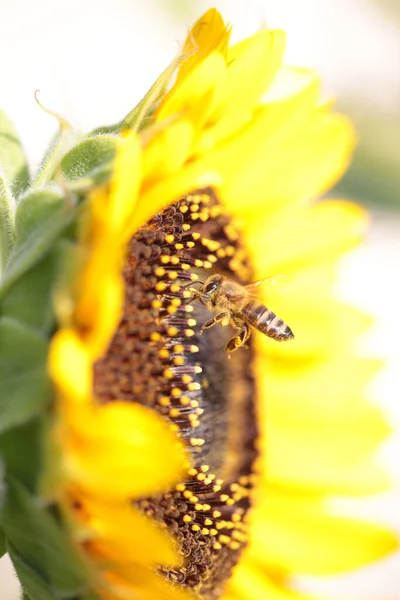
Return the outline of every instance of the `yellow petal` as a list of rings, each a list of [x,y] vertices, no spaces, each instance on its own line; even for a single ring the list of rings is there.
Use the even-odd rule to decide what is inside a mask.
[[[101,590],[101,598],[108,600],[130,600],[134,599],[147,600],[193,600],[193,596],[177,586],[172,586],[167,583],[157,574],[153,570],[145,569],[139,565],[134,568],[131,566],[117,564],[104,573],[105,584]],[[99,561],[103,557],[99,554]]]
[[[390,482],[387,474],[377,462],[376,456],[379,444],[388,436],[389,429],[382,418],[376,421],[376,425],[372,430],[369,421],[368,428],[362,427],[361,432],[353,423],[345,427],[340,423],[340,444],[338,445],[338,427],[334,423],[320,427],[320,423],[279,423],[271,419],[266,429],[269,439],[266,449],[268,455],[264,469],[268,472],[272,483],[308,491],[359,495],[388,489]]]
[[[114,230],[117,234],[124,231],[127,223],[131,217],[136,204],[142,173],[142,155],[139,138],[133,131],[124,138],[120,138],[118,142],[118,149],[113,174],[111,189],[109,196],[109,204],[105,210],[104,217],[108,223],[108,229]],[[120,240],[121,244],[125,240]]]
[[[311,287],[305,295],[289,291],[283,296],[279,298],[265,298],[264,303],[289,325],[295,335],[295,339],[286,344],[277,343],[261,334],[257,334],[260,348],[271,359],[277,358],[286,361],[312,359],[321,360],[335,354],[354,350],[355,341],[358,336],[369,328],[372,323],[372,319],[354,308],[336,302],[331,299],[319,298]]]
[[[211,112],[214,105],[222,91],[226,75],[226,68],[225,61],[221,54],[213,52],[193,69],[183,80],[175,85],[166,96],[158,109],[156,114],[157,122],[179,115],[185,116],[190,115],[192,118],[193,124],[199,131]]]
[[[284,577],[274,577],[274,574],[263,569],[253,560],[247,560],[238,565],[229,584],[227,592],[223,597],[224,600],[253,600],[257,599],[280,600],[310,600],[312,599],[287,588]]]
[[[69,416],[68,428],[59,430],[60,442],[64,448],[65,470],[70,480],[90,494],[105,498],[125,499],[151,494],[168,488],[182,476],[185,466],[185,457],[182,448],[166,422],[154,412],[140,405],[117,402],[113,402],[107,405],[90,407],[84,413],[80,407],[73,415],[72,407]]]
[[[179,198],[183,194],[203,187],[212,186],[216,188],[222,200],[226,200],[230,211],[237,214],[244,211],[244,206],[253,203],[253,196],[249,193],[242,197],[237,205],[234,195],[230,196],[230,185],[226,196],[225,187],[231,179],[240,176],[244,176],[242,160],[247,160],[242,148],[248,149],[251,155],[252,145],[259,144],[260,138],[266,140],[272,131],[280,131],[281,126],[285,131],[292,128],[287,124],[302,122],[314,107],[318,90],[318,80],[308,76],[292,78],[296,83],[293,88],[295,95],[288,100],[283,109],[278,103],[267,106],[261,112],[261,116],[253,122],[250,128],[252,133],[246,132],[238,137],[234,137],[217,149],[209,152],[197,160],[190,163],[165,181],[155,185],[144,193],[136,214],[137,218],[135,222],[140,225],[162,206]],[[262,183],[258,186],[257,179],[250,185],[256,185],[255,198],[265,197],[265,187]],[[210,139],[206,141],[207,133],[200,139],[199,144],[209,144],[213,147],[215,141],[211,130]],[[265,121],[265,133],[257,125]],[[225,135],[230,132],[223,130],[217,134]],[[266,167],[263,160],[263,165],[258,167],[262,170]],[[268,210],[268,206],[263,206],[263,212]],[[260,178],[260,172],[253,176]],[[250,168],[248,164],[243,166]],[[274,145],[272,140],[272,150]]]
[[[270,489],[257,512],[257,526],[253,530],[253,537],[250,552],[253,559],[258,565],[274,569],[280,568],[285,573],[316,575],[331,575],[357,568],[384,557],[395,550],[398,546],[395,535],[383,527],[370,523],[342,517],[330,514],[323,501],[309,497],[273,493]]]
[[[378,410],[365,400],[367,387],[382,367],[382,361],[375,359],[364,359],[339,355],[334,360],[317,362],[312,361],[295,363],[273,362],[268,362],[265,354],[260,353],[256,364],[260,385],[261,406],[267,406],[269,412],[269,403],[276,403],[275,409],[298,414],[302,413],[306,419],[311,418],[316,414],[322,417],[326,411],[328,423],[332,414],[346,414],[351,422],[353,413],[359,418],[358,406],[363,407],[366,412]]]
[[[193,129],[191,123],[187,120],[182,119],[172,124],[163,130],[149,142],[144,153],[143,176],[143,186],[147,187],[155,182],[167,177],[172,173],[179,171],[183,164],[189,157],[191,149],[193,137]]]
[[[277,30],[273,31],[263,30],[229,49],[228,56],[228,67],[226,81],[221,95],[211,117],[214,121],[225,117],[226,113],[237,113],[251,111],[258,105],[262,96],[275,76],[279,68],[285,48],[285,35],[283,31]]]
[[[113,562],[149,565],[161,564],[166,565],[177,565],[181,560],[177,555],[175,545],[165,530],[127,502],[107,502],[102,499],[82,496],[80,502],[80,514],[86,515],[82,525],[91,531],[86,540],[95,552],[101,553],[105,560]]]
[[[320,90],[320,81],[315,71],[309,69],[293,66],[281,65],[269,87],[267,92],[263,97],[263,104],[271,108],[277,109],[281,106],[285,111],[285,106],[293,100],[297,102],[299,97],[308,89],[312,86],[318,94],[314,97],[313,106],[316,106]]]
[[[269,274],[297,272],[315,265],[333,260],[359,243],[365,232],[367,223],[367,216],[365,210],[354,203],[336,200],[328,200],[310,207],[286,210],[276,215],[258,215],[258,218],[249,219],[246,223],[245,234],[248,247],[258,274],[262,277]]]
[[[224,56],[226,55],[230,36],[230,28],[226,26],[220,13],[214,7],[202,15],[192,28],[184,44],[182,51],[183,55],[188,54],[188,57],[181,66],[178,72],[177,80],[179,81],[185,78],[192,69],[201,62],[212,52],[216,51],[220,53]]]
[[[293,365],[266,364],[265,359],[260,359],[257,369],[262,375],[262,386],[261,393],[264,403],[271,402],[271,407],[263,418],[264,435],[261,444],[264,451],[265,470],[271,483],[310,492],[360,495],[387,489],[390,484],[388,476],[378,463],[377,456],[378,445],[387,438],[390,430],[381,412],[369,406],[362,395],[378,367],[378,361],[359,359],[344,356],[334,361]],[[346,402],[348,406],[349,419],[346,415]],[[340,444],[338,444],[338,432],[340,432]],[[325,407],[327,418],[323,418]]]
[[[331,187],[343,173],[348,164],[349,156],[354,146],[354,139],[351,126],[347,120],[337,115],[323,115],[315,114],[288,137],[280,141],[268,139],[267,131],[265,135],[261,126],[257,131],[250,127],[241,145],[247,149],[246,153],[241,152],[241,175],[237,164],[237,176],[233,175],[221,191],[224,197],[228,198],[236,213],[255,216],[257,210],[277,210],[289,205],[298,204],[324,192]],[[233,143],[229,151],[225,149],[216,158],[221,166],[227,161],[235,165],[234,154],[240,152]]]
[[[201,164],[195,162],[183,168],[180,172],[173,175],[167,179],[156,183],[143,193],[140,203],[134,215],[134,224],[137,228],[144,223],[162,208],[184,195],[199,189],[203,189],[209,187],[218,187],[221,183],[221,175],[215,170],[211,168],[205,170]]]
[[[56,333],[52,340],[50,348],[48,366],[51,376],[57,387],[62,393],[71,398],[75,398],[77,402],[84,401],[91,395],[92,385],[92,360],[84,343],[80,340],[75,331],[68,329],[62,329]]]
[[[266,101],[255,112],[247,111],[237,111],[233,114],[229,112],[213,123],[208,124],[196,146],[196,153],[207,152],[225,139],[230,139],[239,134],[241,129],[253,119],[258,123],[259,134],[266,140],[274,140],[283,136],[287,132],[298,126],[314,110],[318,100],[320,87],[319,81],[315,74],[310,71],[292,68],[279,71],[276,79],[272,84],[271,88],[266,97]]]
[[[122,247],[111,238],[105,236],[97,246],[91,248],[91,254],[87,264],[79,276],[77,285],[79,289],[77,303],[74,314],[74,324],[81,337],[86,343],[88,352],[95,361],[105,352],[122,314],[123,284],[121,277],[123,256]]]

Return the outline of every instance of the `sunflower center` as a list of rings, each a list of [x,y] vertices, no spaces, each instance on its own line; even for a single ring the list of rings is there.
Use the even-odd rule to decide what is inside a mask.
[[[241,283],[249,283],[251,272],[236,232],[212,190],[207,189],[186,196],[157,215],[131,239],[125,271],[126,295],[124,316],[107,353],[95,366],[95,394],[104,401],[123,400],[148,405],[167,418],[179,436],[186,441],[192,457],[192,467],[184,480],[168,493],[139,501],[139,505],[145,513],[164,523],[176,538],[182,555],[182,567],[174,569],[160,568],[169,581],[192,589],[199,597],[211,600],[220,596],[246,542],[246,514],[250,505],[250,496],[257,430],[253,405],[255,386],[251,371],[252,351],[250,338],[249,349],[241,348],[228,358],[224,349],[234,333],[232,329],[218,324],[199,335],[200,326],[212,316],[189,289],[198,280],[204,280],[213,273],[221,273]]]

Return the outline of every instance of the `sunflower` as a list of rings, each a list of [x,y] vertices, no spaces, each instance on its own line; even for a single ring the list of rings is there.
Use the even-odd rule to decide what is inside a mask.
[[[4,370],[11,366],[16,377],[5,378],[13,405],[7,400],[0,444],[5,469],[2,538],[29,599],[73,598],[87,600],[261,598],[302,597],[292,581],[299,575],[333,576],[371,563],[397,548],[394,533],[369,521],[352,519],[333,510],[332,499],[375,494],[390,487],[390,479],[375,459],[377,450],[390,431],[381,412],[366,400],[366,390],[381,362],[357,355],[357,337],[369,327],[371,319],[336,299],[333,286],[340,257],[360,242],[366,225],[365,213],[358,205],[340,200],[317,201],[335,182],[347,167],[356,138],[348,120],[320,101],[319,79],[309,70],[283,66],[284,32],[265,30],[233,46],[229,44],[230,30],[213,8],[194,25],[177,60],[172,63],[139,106],[116,126],[100,128],[67,152],[68,128],[62,123],[59,139],[38,175],[18,198],[15,216],[12,201],[7,203],[8,254],[1,291]],[[240,311],[235,316],[238,334],[225,325],[230,313],[200,330],[211,317],[205,281],[215,274],[241,288],[273,276],[278,285],[259,286],[259,296],[248,301],[254,325],[271,336],[244,329]],[[286,324],[292,328],[296,338],[283,345],[274,341]],[[281,273],[291,282],[286,292],[278,283]],[[33,304],[25,307],[28,292]]]

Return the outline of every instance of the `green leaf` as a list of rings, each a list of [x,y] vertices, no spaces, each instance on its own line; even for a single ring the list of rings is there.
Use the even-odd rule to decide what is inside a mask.
[[[108,135],[98,135],[98,136],[86,139],[70,150],[63,158],[61,162],[62,172],[66,180],[70,183],[75,182],[75,190],[79,184],[86,188],[103,182],[111,175],[117,144],[117,137]]]
[[[55,321],[52,299],[54,284],[64,260],[64,244],[60,240],[51,251],[11,286],[1,303],[1,314],[15,319],[48,334],[54,329]]]
[[[58,600],[52,593],[51,589],[44,579],[21,558],[11,543],[9,543],[7,549],[15,570],[24,592],[24,596],[29,600]]]
[[[1,265],[4,266],[13,247],[15,239],[14,230],[14,212],[15,202],[5,176],[0,167],[0,247]]]
[[[42,259],[60,235],[72,222],[76,214],[76,207],[69,206],[65,201],[62,206],[58,206],[52,205],[52,209],[42,215],[42,219],[33,226],[34,217],[32,215],[28,218],[24,220],[18,210],[16,216],[16,230],[19,238],[18,242],[10,256],[3,277],[0,288],[0,299],[3,298],[8,290],[25,272]],[[48,191],[43,191],[32,197],[36,199],[36,205],[40,205],[40,194],[44,193],[44,198],[48,198]],[[26,231],[26,235],[22,237],[21,231]]]
[[[7,473],[18,479],[29,491],[34,492],[37,490],[37,483],[42,472],[43,460],[42,438],[43,434],[44,426],[42,418],[36,418],[20,426],[11,429],[0,435],[0,456],[7,468]]]
[[[43,581],[47,583],[52,595],[58,598],[70,598],[85,591],[86,572],[71,542],[61,527],[60,523],[18,482],[11,478],[7,478],[7,493],[1,520],[6,536],[14,551]],[[33,596],[34,600],[43,600],[40,596]]]
[[[22,149],[18,135],[13,125],[4,112],[0,110],[0,166],[11,185],[13,195],[17,196],[27,187],[29,179],[29,173],[25,155]]]
[[[49,404],[52,396],[52,391],[46,368],[48,348],[48,340],[37,331],[8,317],[0,317],[0,382],[1,386],[0,405],[0,433],[10,428],[24,423],[38,414]]]

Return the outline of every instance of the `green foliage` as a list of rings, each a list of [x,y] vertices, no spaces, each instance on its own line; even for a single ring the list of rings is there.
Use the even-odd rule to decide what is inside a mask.
[[[58,600],[52,593],[51,589],[48,585],[38,573],[24,562],[24,561],[18,554],[12,544],[8,544],[7,550],[11,559],[19,580],[24,590],[24,594],[23,598],[29,600]]]
[[[27,187],[29,179],[29,172],[24,153],[21,146],[19,138],[13,125],[4,112],[0,110],[0,167],[4,174],[6,179],[11,183],[11,189],[12,193],[16,198]]]
[[[13,555],[18,560],[14,564],[28,595],[35,600],[42,600],[42,596],[36,594],[35,585],[43,585],[43,589],[50,594],[49,598],[70,598],[84,591],[86,578],[85,571],[77,557],[75,549],[57,521],[44,506],[41,506],[37,498],[28,492],[24,486],[9,476],[7,482],[7,490],[1,518],[1,523]]]
[[[55,247],[36,264],[22,277],[16,280],[14,284],[10,287],[1,304],[1,310],[2,314],[46,333],[50,333],[54,327],[54,311],[52,303],[52,293],[55,280],[62,262],[63,246],[58,242]]]
[[[24,423],[38,414],[49,404],[51,397],[51,387],[46,370],[48,347],[48,340],[39,332],[9,317],[0,317],[0,377],[1,385],[0,408],[0,432],[6,431],[10,428]]]
[[[41,473],[42,463],[42,446],[43,418],[41,417],[29,421],[20,426],[15,427],[4,432],[0,437],[0,457],[7,466],[7,472],[20,481],[29,491],[36,492],[39,477]]]
[[[2,280],[0,288],[0,300],[13,284],[45,255],[72,221],[76,214],[76,207],[68,206],[65,202],[61,205],[53,206],[49,213],[42,214],[42,219],[38,221],[30,214],[26,220],[22,219],[23,209],[25,202],[21,204],[21,213],[19,208],[16,215],[16,231],[19,232],[25,228],[26,235],[17,239],[17,242],[9,258]],[[26,202],[30,205],[32,196],[41,214],[40,198],[47,200],[49,193],[45,190],[26,197]],[[35,227],[31,226],[33,221],[36,225]],[[23,222],[22,226],[20,223],[21,219]]]
[[[75,243],[76,232],[80,226],[86,195],[91,188],[108,180],[112,172],[118,140],[115,135],[90,135],[71,148],[75,135],[68,124],[58,117],[60,127],[33,180],[29,183],[29,174],[24,155],[13,127],[4,115],[0,113],[0,233],[2,268],[0,290],[0,556],[8,550],[23,589],[24,600],[98,600],[97,595],[88,589],[86,568],[64,525],[55,505],[45,504],[43,497],[54,499],[59,474],[58,447],[51,434],[53,389],[47,370],[47,363],[50,340],[57,326],[53,304],[55,293],[63,287],[74,289],[77,269],[81,263],[81,250]],[[172,73],[167,70],[162,87],[153,88],[140,105],[121,124],[122,128],[139,128],[154,109],[154,102],[163,91]]]

